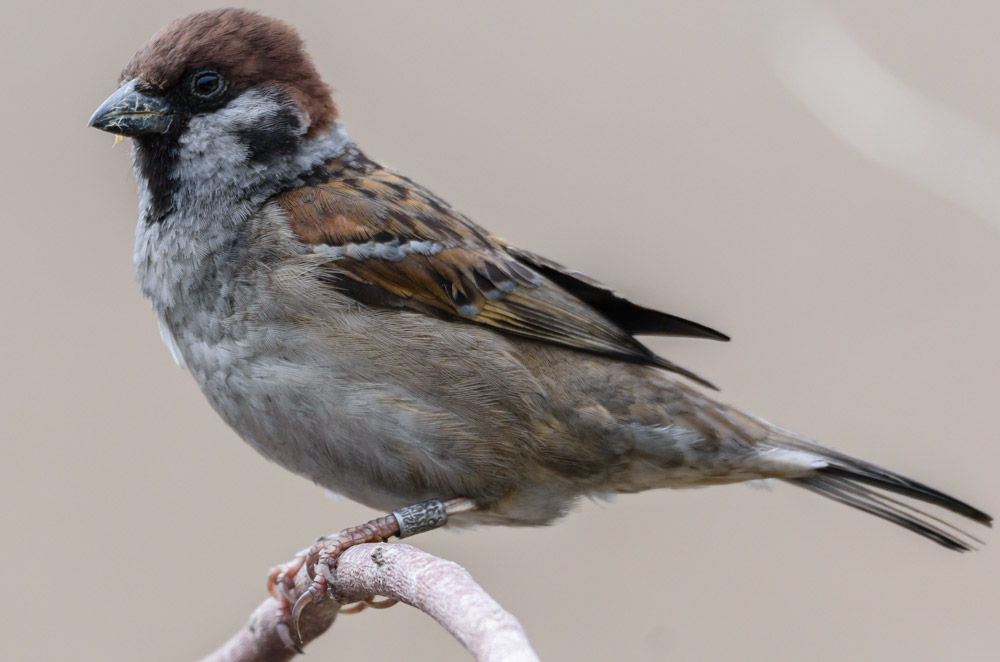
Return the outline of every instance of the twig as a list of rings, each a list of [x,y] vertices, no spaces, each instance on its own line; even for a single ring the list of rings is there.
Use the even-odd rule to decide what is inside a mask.
[[[344,552],[337,564],[335,593],[344,600],[359,601],[379,595],[411,605],[430,615],[470,651],[476,661],[483,662],[539,662],[519,622],[486,593],[461,566],[426,553],[407,544],[359,544]],[[283,616],[278,601],[269,598],[257,608],[246,625],[224,645],[201,662],[285,662],[297,654],[282,643],[278,627]],[[309,605],[302,614],[300,624],[304,645],[316,639],[333,624],[340,606],[334,599]],[[295,577],[293,599],[309,588],[311,580],[304,566]]]

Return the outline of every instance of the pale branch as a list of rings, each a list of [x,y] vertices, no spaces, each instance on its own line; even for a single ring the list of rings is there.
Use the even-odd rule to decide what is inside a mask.
[[[337,563],[334,591],[341,600],[362,601],[377,595],[408,604],[430,615],[450,633],[480,662],[539,662],[521,625],[476,583],[465,569],[455,563],[433,556],[406,544],[375,543],[358,545],[345,551]],[[201,662],[285,662],[297,653],[284,644],[280,631],[283,615],[278,601],[270,597],[256,609],[245,626],[216,651],[204,658]],[[316,604],[309,604],[301,615],[300,624],[303,645],[315,640],[333,624],[341,605],[331,598]],[[294,577],[294,587],[288,592],[293,600],[306,591],[312,582],[304,565]]]

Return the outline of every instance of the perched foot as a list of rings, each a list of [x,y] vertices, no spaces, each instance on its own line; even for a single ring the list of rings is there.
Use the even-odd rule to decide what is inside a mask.
[[[299,625],[300,616],[309,603],[318,603],[327,598],[338,599],[333,592],[336,563],[341,554],[351,547],[365,543],[386,542],[391,535],[403,538],[444,526],[450,515],[474,510],[478,507],[471,499],[455,498],[444,502],[437,499],[401,508],[391,514],[342,531],[334,537],[320,537],[310,549],[299,553],[292,562],[272,569],[269,575],[268,586],[271,595],[281,603],[284,610],[288,607],[296,575],[305,564],[314,580],[309,588],[298,597],[279,629],[283,640],[289,647],[300,650],[293,641],[302,641]],[[376,601],[373,596],[347,609],[344,613],[355,613],[367,607],[384,608],[395,604],[393,600]],[[285,623],[290,623],[295,636],[293,640]]]
[[[286,646],[301,654],[305,653],[292,637],[289,624],[292,623],[292,605],[294,601],[293,589],[295,577],[306,562],[312,548],[299,552],[292,561],[272,568],[268,574],[267,588],[270,595],[278,602],[281,615],[277,629],[279,637]]]

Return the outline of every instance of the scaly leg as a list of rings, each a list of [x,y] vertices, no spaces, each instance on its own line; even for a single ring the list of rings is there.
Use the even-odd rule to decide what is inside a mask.
[[[309,603],[317,603],[328,597],[335,598],[332,591],[337,560],[342,553],[351,547],[365,543],[384,542],[391,536],[403,538],[444,526],[451,515],[476,510],[479,506],[471,499],[459,497],[442,502],[436,499],[402,508],[390,514],[363,524],[345,529],[335,536],[319,538],[310,549],[299,553],[292,562],[272,569],[269,574],[268,591],[287,609],[291,598],[290,590],[294,584],[294,578],[304,564],[309,568],[314,582],[295,602],[288,615],[296,640],[302,641],[299,626],[300,614]],[[282,638],[291,648],[299,650],[289,635],[286,624],[281,624]],[[367,600],[359,604],[385,607],[391,605]]]

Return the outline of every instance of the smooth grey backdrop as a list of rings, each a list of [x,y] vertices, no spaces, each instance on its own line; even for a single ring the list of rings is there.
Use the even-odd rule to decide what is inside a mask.
[[[592,274],[642,302],[721,328],[735,338],[729,345],[690,340],[652,341],[657,350],[722,385],[724,398],[781,424],[921,479],[998,512],[1000,219],[981,214],[859,150],[800,100],[780,72],[788,12],[824,11],[897,81],[924,100],[967,118],[989,137],[1000,132],[998,4],[839,0],[822,4],[673,1],[595,2],[323,2],[255,2],[254,6],[299,26],[322,73],[333,86],[349,132],[369,153],[424,183],[502,237]],[[264,594],[265,571],[321,535],[376,515],[354,503],[330,501],[320,490],[259,458],[224,426],[161,345],[153,316],[132,280],[131,251],[136,202],[126,146],[84,125],[136,48],[168,20],[207,6],[194,2],[125,3],[96,0],[85,3],[25,3],[2,10],[4,221],[0,497],[3,539],[0,657],[11,660],[180,660],[200,657],[239,627]],[[770,492],[734,487],[623,497],[612,505],[587,503],[554,528],[429,533],[415,544],[463,564],[523,624],[545,660],[996,660],[1000,641],[1000,540],[985,530],[986,549],[961,557],[872,518],[785,485]],[[341,619],[307,659],[465,660],[463,650],[427,617],[405,606]]]

